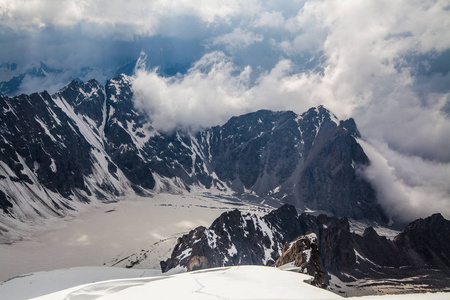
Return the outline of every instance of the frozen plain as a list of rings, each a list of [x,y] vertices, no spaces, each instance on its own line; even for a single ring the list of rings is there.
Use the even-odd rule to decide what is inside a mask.
[[[267,205],[247,203],[243,204],[231,195],[223,194],[219,196],[206,193],[187,193],[178,195],[168,194],[158,194],[150,198],[131,196],[116,202],[106,204],[93,202],[93,206],[80,207],[79,213],[71,217],[56,220],[49,220],[46,225],[36,225],[25,239],[11,244],[0,244],[0,281],[4,281],[16,276],[34,272],[84,266],[111,266],[118,260],[144,249],[153,248],[153,257],[146,262],[145,268],[159,269],[159,261],[168,257],[178,237],[196,227],[202,225],[208,225],[223,212],[238,208],[246,212],[265,214],[274,208]]]

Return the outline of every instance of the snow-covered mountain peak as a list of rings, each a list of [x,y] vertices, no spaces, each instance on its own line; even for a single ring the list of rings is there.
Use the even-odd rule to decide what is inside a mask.
[[[115,78],[111,79],[107,81],[106,88],[110,96],[111,101],[114,102],[120,101],[124,96],[128,96],[132,94],[131,89],[131,84],[132,78],[124,74],[121,74]]]

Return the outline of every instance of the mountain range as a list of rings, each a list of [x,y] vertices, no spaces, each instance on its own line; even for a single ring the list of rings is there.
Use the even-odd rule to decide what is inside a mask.
[[[63,216],[80,202],[107,201],[132,193],[144,195],[161,192],[180,192],[193,189],[217,190],[272,198],[282,203],[292,204],[301,210],[323,211],[338,217],[346,217],[357,220],[370,220],[387,225],[388,219],[377,201],[375,189],[358,172],[371,163],[358,142],[360,134],[353,119],[339,120],[323,106],[312,108],[300,115],[290,111],[276,111],[262,110],[232,118],[225,124],[193,132],[180,128],[170,132],[158,131],[152,127],[151,117],[136,108],[133,101],[132,78],[122,74],[102,85],[94,79],[87,82],[73,81],[53,95],[44,92],[12,97],[0,96],[0,204],[3,242],[8,240],[7,230],[12,230],[17,223],[32,223],[49,216]]]

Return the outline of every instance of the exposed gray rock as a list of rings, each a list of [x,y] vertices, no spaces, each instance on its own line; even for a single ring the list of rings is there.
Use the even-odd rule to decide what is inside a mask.
[[[312,233],[307,233],[306,235],[302,235],[290,242],[284,245],[281,255],[275,263],[275,267],[280,267],[287,264],[292,263],[297,267],[298,267],[300,272],[313,276],[311,284],[322,288],[326,288],[325,281],[325,273],[321,267],[317,238],[316,234]]]
[[[424,219],[419,219],[407,225],[405,228],[393,241],[396,246],[404,251],[409,264],[419,267],[430,266],[444,270],[450,274],[450,221],[446,220],[441,214],[438,213]]]

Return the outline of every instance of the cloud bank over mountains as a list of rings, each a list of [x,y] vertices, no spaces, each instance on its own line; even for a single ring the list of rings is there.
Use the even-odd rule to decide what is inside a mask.
[[[374,164],[363,173],[375,184],[380,200],[391,214],[409,219],[440,211],[450,218],[450,30],[450,6],[448,1],[331,1],[223,1],[76,1],[3,1],[0,6],[0,37],[8,46],[0,50],[0,55],[10,61],[42,60],[56,67],[104,66],[138,56],[143,49],[148,57],[147,67],[138,69],[134,75],[134,86],[137,107],[150,114],[156,128],[166,130],[187,126],[193,129],[225,123],[231,116],[265,108],[275,110],[293,110],[299,114],[312,106],[322,104],[341,118],[354,117],[366,142],[365,149]]]

